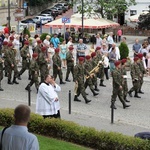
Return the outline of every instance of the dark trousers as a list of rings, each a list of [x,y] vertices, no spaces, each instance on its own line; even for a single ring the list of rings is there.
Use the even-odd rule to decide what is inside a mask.
[[[58,113],[53,115],[43,115],[44,120],[46,118],[56,118],[61,119],[60,112],[58,109]]]
[[[104,73],[106,77],[107,81],[109,79],[108,70],[110,68],[106,67],[108,68],[104,68]]]

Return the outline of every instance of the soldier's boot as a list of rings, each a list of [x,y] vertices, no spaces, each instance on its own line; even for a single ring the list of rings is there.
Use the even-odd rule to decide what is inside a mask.
[[[140,90],[142,89],[140,88],[138,93],[143,94],[144,94],[144,92]]]
[[[125,95],[124,98],[125,102],[130,102],[129,99],[128,101]]]
[[[60,80],[60,84],[65,84],[67,83],[62,81],[64,80],[61,79]]]
[[[138,95],[138,92],[136,90],[135,93],[134,97],[138,98],[142,98]]]
[[[1,80],[0,83],[0,91],[4,91],[1,86]]]
[[[10,79],[9,78],[7,83],[11,85],[13,84],[13,81],[12,83]]]
[[[65,81],[70,82],[72,81],[67,78],[69,77],[66,77]]]
[[[84,98],[86,104],[90,102],[92,101],[86,98],[88,97],[84,96],[83,98]]]
[[[116,104],[114,104],[110,106],[110,108],[117,109],[115,105]]]
[[[107,86],[103,84],[103,81],[105,80],[100,80],[100,82],[99,86],[101,86],[105,87]]]
[[[132,97],[132,92],[130,91],[128,91],[129,96]]]
[[[25,88],[25,90],[29,91],[30,89],[30,84],[28,84]]]
[[[99,88],[98,90],[97,85],[95,85],[95,89],[93,90],[98,91],[99,91]]]
[[[128,105],[124,102],[126,101],[122,101],[123,107],[124,109],[128,107],[130,107],[130,105]]]
[[[96,93],[92,88],[91,90],[93,94],[93,96],[95,96],[99,94],[100,93]]]
[[[14,77],[13,82],[13,83],[18,84],[20,84],[16,81],[16,77]]]
[[[74,96],[74,101],[81,102],[81,100],[79,100],[77,95]]]

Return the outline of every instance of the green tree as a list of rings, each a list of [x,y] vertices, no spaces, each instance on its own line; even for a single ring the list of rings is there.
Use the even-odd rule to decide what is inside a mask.
[[[123,59],[128,57],[129,53],[129,49],[126,43],[122,42],[121,42],[119,46],[120,54],[121,58],[119,59]]]
[[[84,7],[84,12],[82,13],[86,13],[85,12],[90,14],[93,10],[102,16],[102,18],[113,18],[114,15],[117,15],[125,12],[130,5],[136,5],[135,0],[129,0],[129,2],[128,2],[125,0],[95,0],[93,3],[93,0],[89,1],[87,1],[83,3]],[[82,6],[81,4],[78,8],[78,10],[81,14],[82,12]]]

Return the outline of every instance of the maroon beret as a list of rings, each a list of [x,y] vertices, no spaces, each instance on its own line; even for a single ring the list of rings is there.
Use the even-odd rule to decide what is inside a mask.
[[[14,38],[13,35],[12,37],[11,35],[10,40],[12,40],[13,42]]]
[[[38,56],[38,53],[33,53],[32,56],[34,58]]]
[[[99,45],[97,48],[96,46],[96,51],[101,49],[101,47]]]
[[[140,57],[134,57],[134,62],[136,62],[139,58]]]
[[[70,47],[67,49],[72,50],[75,48],[73,46],[68,46]]]
[[[122,59],[121,62],[122,64],[126,63],[127,59]]]
[[[84,61],[84,57],[79,57],[79,59],[78,57],[79,61]]]
[[[42,42],[42,40],[37,40],[37,43],[41,44]]]
[[[138,56],[141,60],[143,58],[143,54],[142,53],[138,53]]]
[[[9,42],[5,41],[4,40],[3,45],[8,45],[8,43]]]
[[[91,55],[92,59],[95,55],[96,57],[96,52],[92,52]]]
[[[42,52],[45,52],[46,51],[46,47],[44,46],[41,48]]]
[[[92,57],[90,55],[86,55],[86,57],[84,57],[88,60]]]
[[[25,41],[24,44],[25,45],[29,45],[29,41]]]
[[[56,48],[55,51],[55,53],[59,53],[60,49],[58,48]]]
[[[8,47],[10,47],[14,45],[12,43],[8,43]]]
[[[115,63],[115,66],[117,66],[121,64],[121,61],[115,61],[114,65]]]

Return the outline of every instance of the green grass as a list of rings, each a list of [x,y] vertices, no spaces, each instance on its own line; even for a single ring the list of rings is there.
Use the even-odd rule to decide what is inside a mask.
[[[40,150],[89,150],[91,149],[87,148],[71,143],[59,140],[52,138],[47,137],[39,135],[36,135],[38,139],[40,147]],[[0,131],[2,128],[4,127],[0,127]]]

